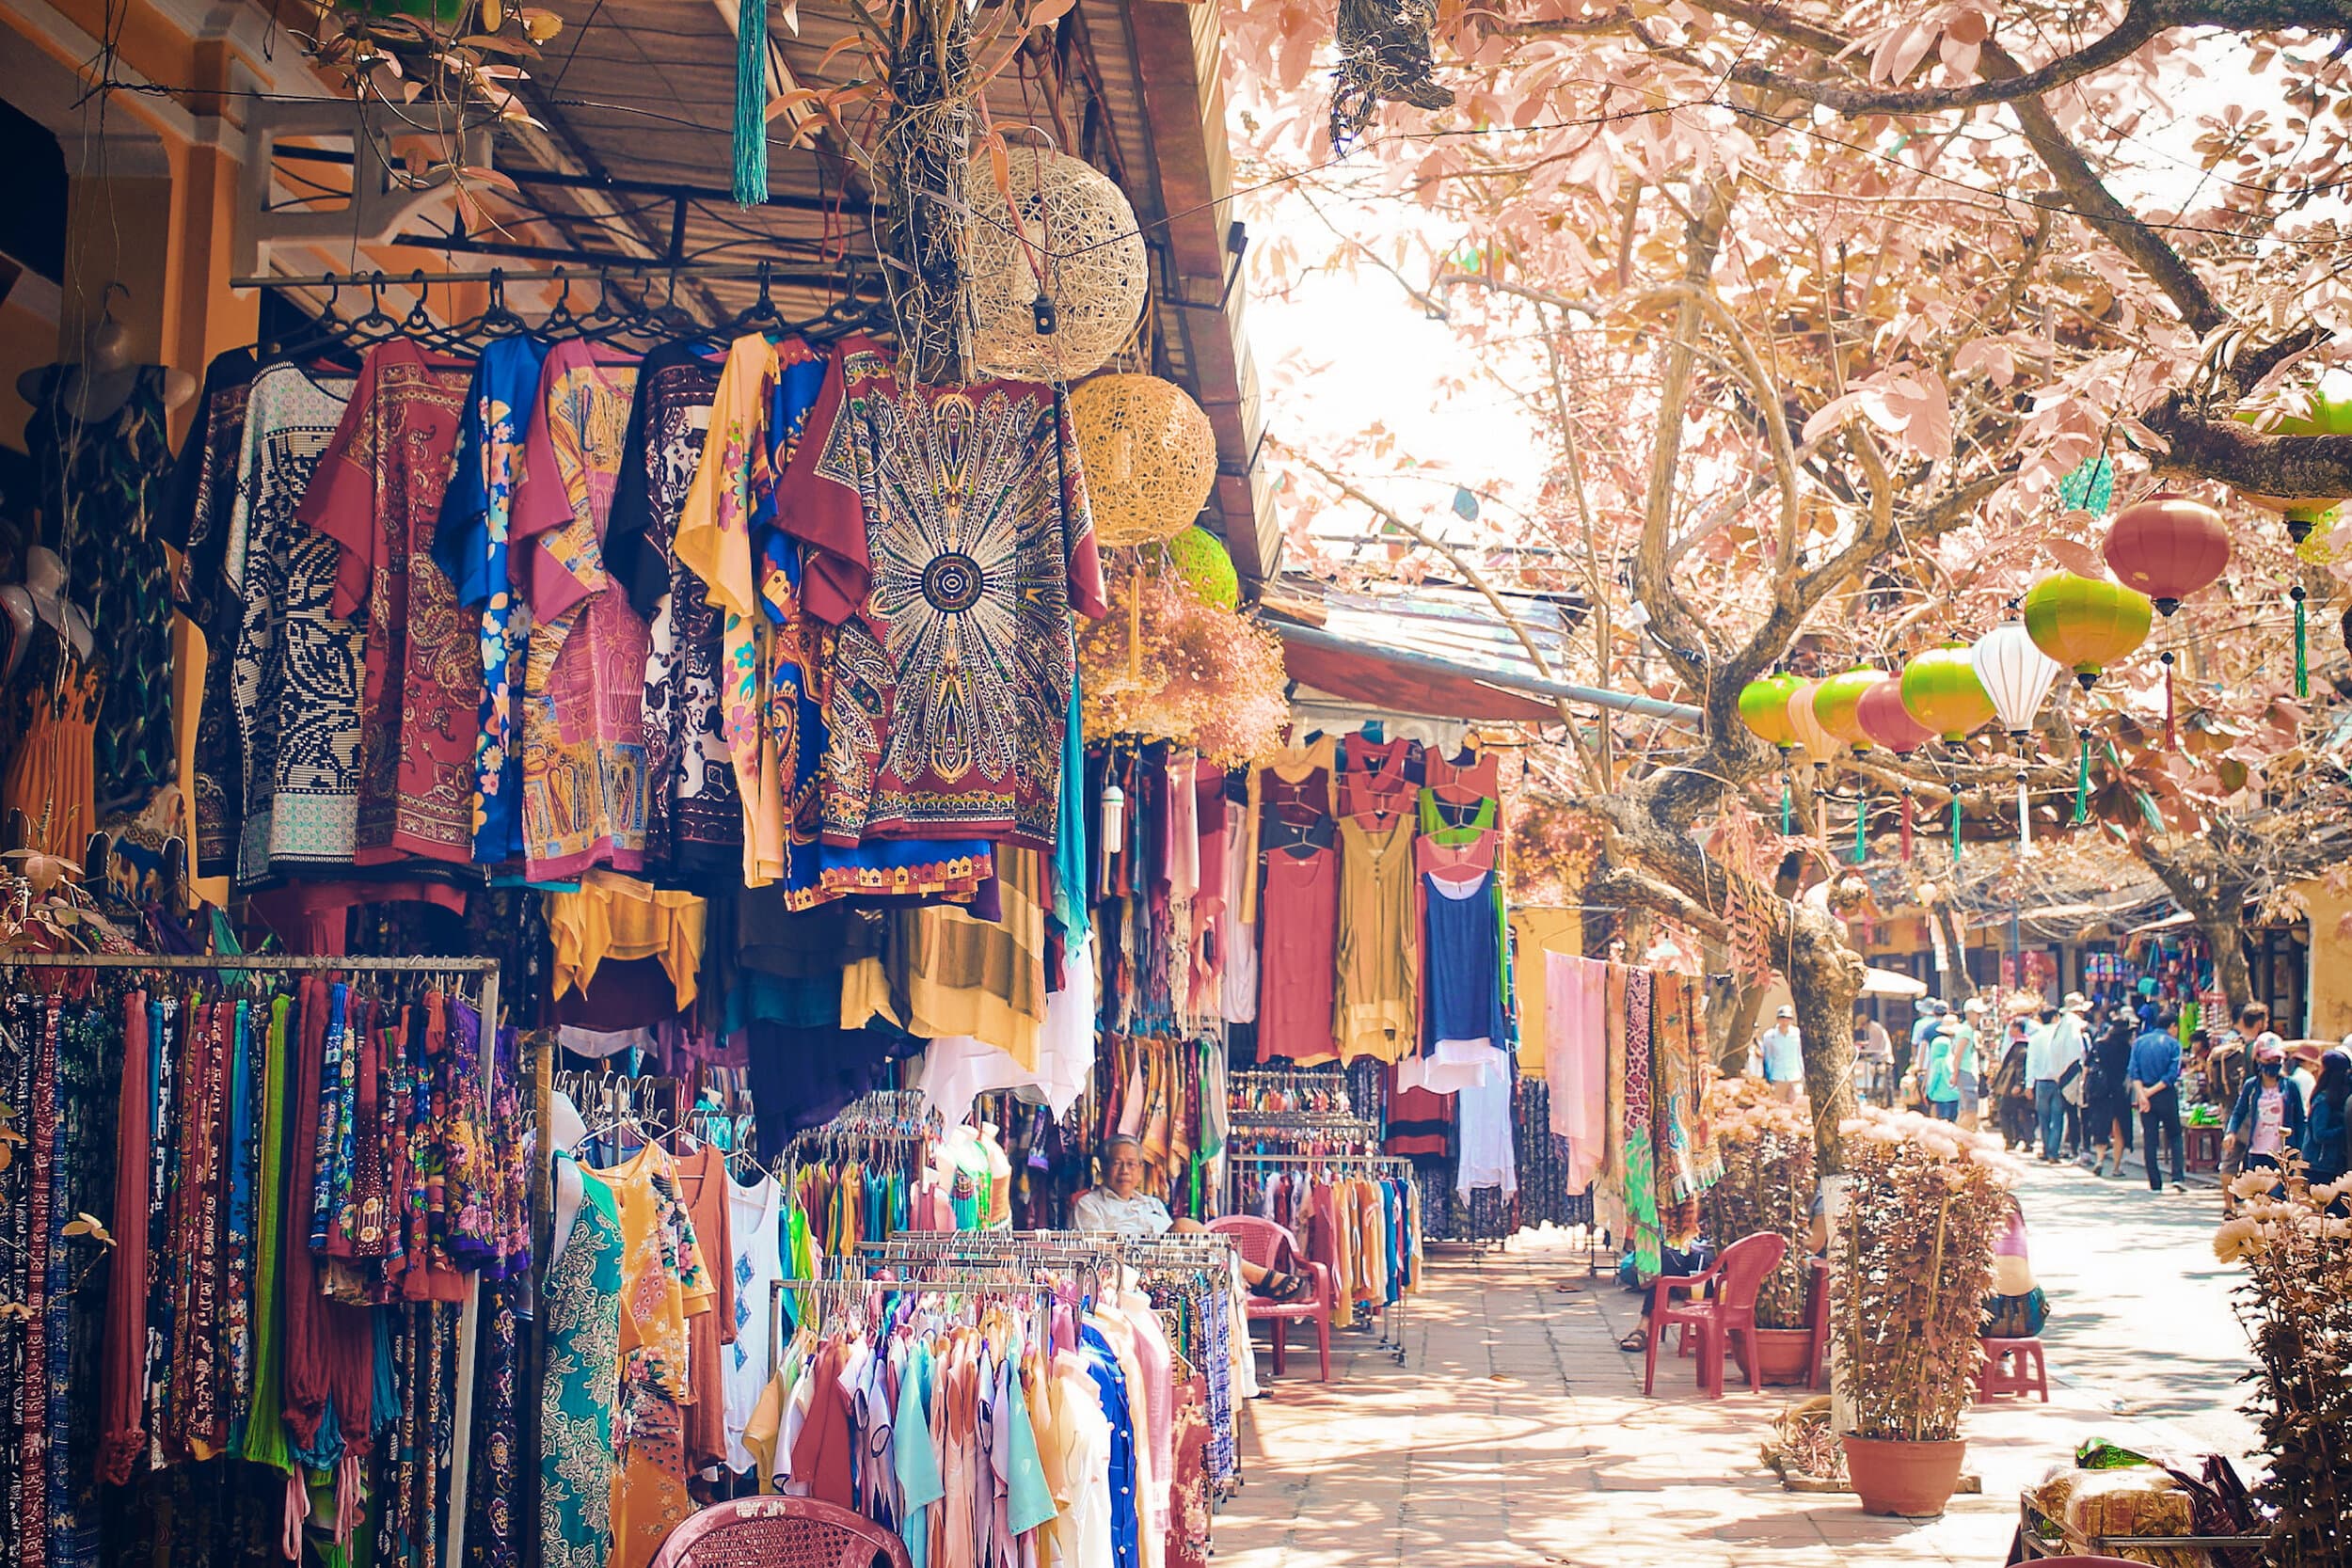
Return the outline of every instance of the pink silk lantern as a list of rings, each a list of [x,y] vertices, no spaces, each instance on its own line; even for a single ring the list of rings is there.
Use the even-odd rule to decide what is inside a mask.
[[[1890,680],[1873,685],[1861,698],[1856,710],[1856,721],[1874,743],[1904,755],[1934,737],[1934,733],[1916,721],[1901,701],[1900,682]]]

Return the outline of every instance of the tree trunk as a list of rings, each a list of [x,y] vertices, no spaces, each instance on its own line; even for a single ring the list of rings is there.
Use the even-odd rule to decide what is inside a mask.
[[[1858,1106],[1853,1081],[1855,1055],[1853,1034],[1854,1008],[1863,979],[1861,958],[1848,945],[1838,921],[1818,911],[1801,908],[1794,915],[1788,974],[1802,1038],[1805,1085],[1812,1110],[1818,1171],[1824,1176],[1844,1173],[1842,1122],[1856,1114]]]
[[[2157,875],[2177,905],[2189,915],[2208,945],[2216,964],[2216,981],[2227,998],[2230,1017],[2254,997],[2243,934],[2243,919],[2247,888],[2242,877],[2226,874],[2223,857],[2204,842],[2190,839],[2169,850],[2147,839],[2136,845],[2142,861]]]
[[[1736,989],[1730,1006],[1722,1009],[1723,1028],[1710,1041],[1719,1070],[1726,1077],[1740,1076],[1745,1069],[1750,1042],[1755,1033],[1768,987],[1759,985]]]

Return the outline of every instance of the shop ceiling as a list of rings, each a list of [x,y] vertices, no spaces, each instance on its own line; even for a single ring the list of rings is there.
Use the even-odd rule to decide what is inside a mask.
[[[814,147],[782,148],[793,112],[773,118],[768,202],[746,210],[728,199],[737,36],[734,0],[540,0],[565,21],[519,89],[539,129],[499,135],[493,164],[544,219],[525,232],[467,231],[445,202],[406,221],[400,241],[446,255],[453,269],[511,263],[541,273],[560,264],[773,261],[773,300],[788,319],[814,318],[839,295],[845,276],[876,277],[877,193],[832,132],[819,134]],[[1274,571],[1279,534],[1257,466],[1261,430],[1255,377],[1242,340],[1244,232],[1231,215],[1231,157],[1216,71],[1217,10],[1175,0],[1079,0],[1046,45],[1027,50],[990,86],[986,107],[993,123],[1041,126],[1058,146],[1110,174],[1130,197],[1152,261],[1150,371],[1183,385],[1205,409],[1216,433],[1219,472],[1204,522],[1225,538],[1244,577],[1261,582]],[[851,32],[848,6],[816,0],[797,8],[797,32],[771,10],[771,93],[818,84],[827,51]],[[719,320],[754,303],[758,281],[685,277],[676,298],[704,320]],[[279,172],[300,180],[305,151],[279,150]]]

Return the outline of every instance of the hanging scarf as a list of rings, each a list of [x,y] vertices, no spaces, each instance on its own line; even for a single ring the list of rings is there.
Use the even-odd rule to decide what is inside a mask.
[[[1657,1196],[1652,1094],[1650,1076],[1653,1043],[1652,1020],[1652,974],[1644,968],[1627,972],[1625,1128],[1626,1202],[1635,1252],[1637,1273],[1644,1279],[1655,1278],[1661,1271],[1661,1237]]]

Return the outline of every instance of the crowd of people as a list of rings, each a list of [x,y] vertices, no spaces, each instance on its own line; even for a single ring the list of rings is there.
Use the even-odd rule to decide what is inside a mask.
[[[1874,1016],[1860,1015],[1854,1031],[1858,1097],[1999,1133],[2013,1150],[2053,1164],[2076,1163],[2109,1180],[2124,1176],[2124,1156],[2137,1146],[2151,1193],[2185,1192],[2185,1120],[2198,1104],[2214,1107],[2202,1119],[2221,1128],[2220,1164],[2223,1174],[2301,1164],[2312,1182],[2336,1181],[2352,1170],[2352,1036],[2336,1047],[2281,1038],[2263,1003],[2247,1002],[2222,1028],[2183,1027],[2179,1009],[2157,999],[2127,995],[2095,1002],[2070,991],[2059,1004],[1997,1017],[1986,998],[1971,996],[1956,1008],[1939,998],[1920,999],[1906,1041],[1899,1042]],[[1756,1040],[1756,1071],[1784,1095],[1793,1096],[1802,1079],[1802,1045],[1790,1008],[1784,1006]]]

